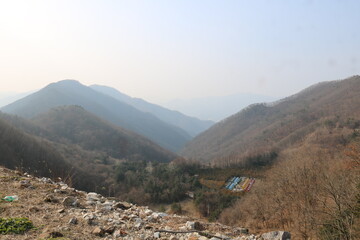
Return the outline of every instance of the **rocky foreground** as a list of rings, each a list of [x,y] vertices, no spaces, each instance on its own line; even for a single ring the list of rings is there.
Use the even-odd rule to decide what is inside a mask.
[[[0,235],[0,239],[80,239],[142,239],[203,240],[232,239],[251,240],[260,239],[267,240],[290,239],[290,232],[272,232],[259,235],[249,234],[247,228],[235,228],[216,223],[207,223],[187,217],[151,211],[148,207],[139,206],[106,198],[96,193],[89,193],[72,188],[62,182],[54,182],[48,178],[39,178],[26,174],[0,167],[0,198],[17,194],[18,200],[12,202],[0,201],[0,218],[26,217],[32,222],[35,228],[20,234],[14,234]]]

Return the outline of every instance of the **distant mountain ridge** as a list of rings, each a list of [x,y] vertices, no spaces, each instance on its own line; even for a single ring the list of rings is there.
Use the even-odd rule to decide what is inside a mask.
[[[0,108],[18,100],[29,95],[36,91],[29,91],[31,92],[15,93],[0,93]]]
[[[215,123],[212,121],[206,121],[198,119],[194,117],[190,117],[183,114],[177,111],[167,109],[158,105],[150,103],[142,99],[138,98],[133,98],[127,95],[122,93],[115,89],[110,87],[97,85],[91,85],[90,87],[95,90],[113,97],[134,107],[141,111],[150,113],[154,115],[163,121],[178,127],[184,130],[193,137],[197,135],[201,132],[207,129]]]
[[[81,106],[88,111],[106,120],[124,128],[133,131],[150,139],[161,146],[175,152],[182,148],[187,141],[191,139],[191,136],[183,130],[175,126],[166,123],[149,113],[145,113],[131,106],[112,97],[96,91],[89,87],[83,85],[79,82],[74,80],[65,80],[50,84],[44,88],[28,96],[6,106],[0,110],[10,114],[15,114],[27,118],[32,118],[39,114],[47,111],[54,107],[65,105],[77,105]]]
[[[240,93],[227,96],[219,96],[207,97],[192,99],[179,99],[173,100],[163,103],[163,107],[164,106],[170,109],[174,109],[188,115],[197,117],[201,119],[206,119],[214,121],[219,121],[224,119],[234,114],[250,104],[262,102],[272,102],[278,99],[276,98],[262,95],[246,93]]]
[[[248,157],[264,154],[271,152],[280,150],[298,143],[307,136],[323,128],[339,128],[343,136],[335,136],[331,137],[331,130],[329,133],[329,144],[341,144],[342,141],[347,141],[355,129],[360,127],[360,76],[356,76],[340,81],[333,81],[320,83],[312,86],[294,95],[271,104],[254,104],[218,123],[189,142],[181,152],[184,156],[201,160],[205,162],[215,162],[221,164],[239,163]]]

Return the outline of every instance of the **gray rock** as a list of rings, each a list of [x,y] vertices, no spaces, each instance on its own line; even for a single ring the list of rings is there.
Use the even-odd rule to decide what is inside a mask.
[[[75,217],[74,217],[69,220],[69,224],[74,224],[74,225],[78,223],[78,219]]]
[[[91,213],[87,213],[83,215],[83,218],[87,220],[89,219],[92,220],[97,218],[96,215],[95,215]]]
[[[160,238],[160,232],[155,232],[154,234],[154,238]]]
[[[77,198],[70,196],[66,197],[65,197],[62,203],[64,207],[74,207],[78,206],[78,202]]]
[[[139,228],[143,225],[143,220],[140,218],[136,218],[135,221],[134,227]]]
[[[87,194],[86,199],[88,201],[100,201],[101,196],[99,194],[92,192],[91,192]]]
[[[23,180],[18,184],[20,184],[20,188],[34,188],[32,184],[31,185],[30,180]]]
[[[262,234],[261,236],[263,240],[290,240],[291,238],[291,236],[290,232],[282,231],[272,231],[274,232],[270,232]]]
[[[46,178],[44,177],[39,180],[42,182],[51,184],[55,183],[49,178]]]
[[[114,230],[113,236],[114,238],[118,238],[122,236],[121,231],[120,230],[116,230],[115,232]]]
[[[102,213],[106,213],[111,211],[112,209],[112,203],[108,202],[104,202],[104,203],[97,202],[96,207],[96,212]]]
[[[112,206],[116,209],[117,208],[125,210],[128,209],[129,209],[133,206],[129,203],[125,202],[117,202]]]
[[[44,200],[45,202],[58,203],[59,201],[54,195],[50,194],[49,194],[45,196]]]
[[[201,222],[193,221],[189,221],[187,222],[186,223],[186,228],[190,230],[202,230],[205,228],[199,223]]]

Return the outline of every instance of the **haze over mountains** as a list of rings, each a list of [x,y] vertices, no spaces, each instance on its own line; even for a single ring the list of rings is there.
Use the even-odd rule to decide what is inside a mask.
[[[10,114],[15,114],[29,119],[54,107],[65,105],[78,105],[100,117],[119,126],[130,130],[147,137],[161,146],[175,152],[181,149],[184,145],[192,137],[185,130],[161,120],[152,114],[141,111],[131,106],[112,97],[99,92],[76,81],[72,80],[64,80],[47,86],[39,91],[6,106],[0,110]],[[206,126],[210,123],[204,122]],[[194,120],[200,123],[200,120]]]
[[[180,128],[184,130],[193,137],[205,130],[215,123],[212,121],[206,121],[200,120],[196,118],[187,116],[180,112],[167,109],[158,105],[147,102],[145,100],[138,98],[133,98],[129,96],[124,94],[113,88],[105,86],[97,85],[92,85],[91,88],[95,90],[103,93],[128,104],[132,106],[141,111],[150,113],[154,115],[160,119],[164,121]]]
[[[9,93],[3,92],[5,93],[0,93],[0,108],[18,100],[29,95],[35,91],[29,91],[31,92],[17,93]]]
[[[241,94],[237,94],[226,96],[219,96],[207,97],[191,99],[177,99],[169,101],[163,103],[164,106],[170,109],[175,109],[185,114],[196,117],[202,119],[208,119],[216,122],[226,118],[232,115],[251,104],[265,102],[272,102],[278,99],[277,98],[268,96],[253,94],[239,93]]]

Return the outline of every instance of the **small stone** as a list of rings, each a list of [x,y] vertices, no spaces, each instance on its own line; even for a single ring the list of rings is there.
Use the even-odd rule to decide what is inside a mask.
[[[289,240],[291,239],[291,235],[290,232],[282,231],[275,231],[271,232],[265,233],[261,235],[262,239],[267,240]]]
[[[201,224],[200,222],[194,221],[196,222],[190,221],[186,222],[186,225],[187,229],[192,230],[204,230],[204,228]]]
[[[89,201],[100,201],[100,195],[96,193],[92,192],[91,192],[87,194],[86,199]]]
[[[105,203],[97,203],[96,208],[96,212],[105,213],[110,212],[112,209],[112,203],[108,202],[103,202]]]
[[[76,206],[78,205],[78,201],[77,198],[70,196],[69,196],[65,198],[62,203],[64,205],[62,206],[69,207]]]
[[[105,233],[103,229],[99,227],[95,227],[92,232],[92,234],[97,235],[95,236],[100,236],[100,237],[104,236]]]
[[[40,209],[34,206],[34,207],[29,208],[29,212],[35,213],[40,211]]]
[[[61,213],[65,213],[65,209],[63,208],[57,211],[57,212],[61,214]]]
[[[50,184],[55,183],[49,178],[44,177],[40,179],[41,182],[48,183]]]
[[[160,232],[155,232],[154,234],[154,238],[160,238]]]
[[[236,234],[248,234],[249,232],[250,231],[246,228],[237,228],[235,231]]]
[[[143,225],[143,220],[140,218],[136,218],[135,221],[134,227],[139,228]]]
[[[31,185],[30,180],[23,180],[21,181],[20,182],[20,188],[31,188],[32,187],[33,189],[32,183]]]
[[[125,210],[129,209],[133,206],[129,203],[125,202],[118,202],[114,204],[113,207],[116,208],[122,209]]]
[[[113,226],[109,226],[105,228],[104,227],[104,232],[110,234],[111,234],[115,231],[115,227]]]
[[[44,202],[57,203],[60,201],[54,196],[55,195],[49,194],[45,196],[44,201]]]
[[[152,210],[148,209],[147,209],[143,212],[148,216],[150,215],[154,212]]]
[[[116,230],[115,232],[114,230],[113,236],[114,238],[118,238],[121,237],[121,233],[120,230]]]
[[[78,223],[78,219],[75,217],[74,217],[69,220],[69,224],[74,224],[74,225]]]
[[[70,228],[68,227],[62,227],[61,230],[64,231],[70,231]]]
[[[121,229],[119,230],[114,231],[113,236],[118,238],[119,237],[123,237],[127,235],[127,232]]]

